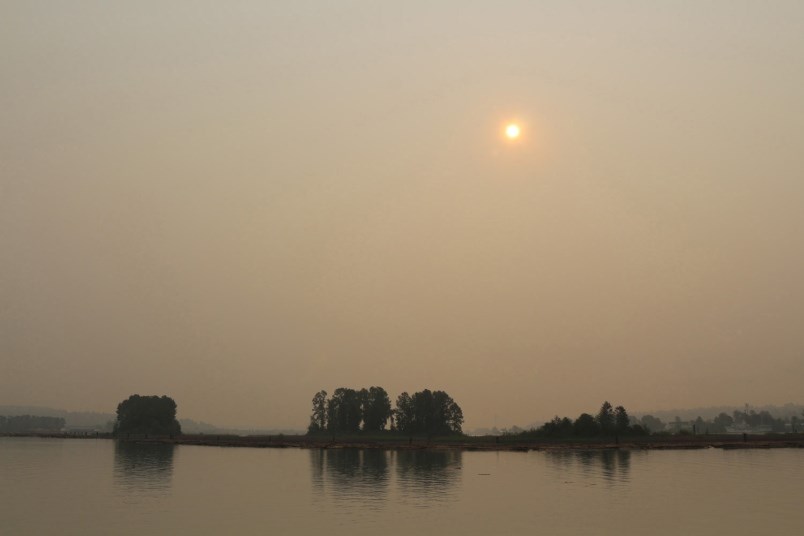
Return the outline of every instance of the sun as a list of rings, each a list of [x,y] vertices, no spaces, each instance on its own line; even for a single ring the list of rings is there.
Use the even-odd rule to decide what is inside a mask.
[[[520,126],[514,123],[509,123],[505,128],[505,136],[510,140],[516,140],[521,135],[521,130]]]

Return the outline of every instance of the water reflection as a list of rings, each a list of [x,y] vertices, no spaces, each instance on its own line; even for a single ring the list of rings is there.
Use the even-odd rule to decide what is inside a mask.
[[[625,450],[601,449],[603,450],[580,450],[574,451],[562,450],[545,452],[546,457],[556,470],[562,473],[572,472],[577,466],[583,475],[592,478],[599,477],[609,483],[628,483],[631,464],[631,451]]]
[[[369,508],[381,508],[388,503],[390,488],[405,502],[424,505],[455,496],[456,485],[460,480],[462,459],[460,451],[405,450],[391,451],[376,449],[310,449],[309,454],[313,489],[319,494],[340,502],[356,503]]]
[[[115,483],[128,491],[167,492],[171,486],[175,446],[171,444],[145,444],[120,441],[115,441],[114,472]]]
[[[398,488],[403,498],[407,498],[423,504],[446,499],[453,497],[461,476],[462,454],[461,450],[446,450],[442,451],[424,450],[402,450],[394,452],[394,460],[396,471]]]
[[[365,506],[379,506],[386,498],[388,487],[388,475],[389,455],[387,451],[375,449],[350,449],[310,449],[311,472],[314,489],[322,494],[327,493],[337,500],[345,500],[360,499]]]

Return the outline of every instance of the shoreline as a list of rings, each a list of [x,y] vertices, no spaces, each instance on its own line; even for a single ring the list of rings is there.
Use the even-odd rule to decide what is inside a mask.
[[[27,433],[23,434],[0,434],[0,437],[29,437],[63,439],[107,439],[140,444],[162,444],[246,448],[352,449],[415,450],[512,451],[516,452],[539,451],[605,450],[687,450],[717,448],[726,450],[745,449],[804,448],[804,434],[728,436],[678,436],[656,437],[596,438],[571,440],[529,439],[510,438],[505,436],[471,436],[464,438],[429,438],[423,437],[402,438],[396,437],[362,438],[358,437],[330,438],[303,436],[232,436],[212,434],[185,435],[174,437],[141,435],[116,438],[110,434]]]

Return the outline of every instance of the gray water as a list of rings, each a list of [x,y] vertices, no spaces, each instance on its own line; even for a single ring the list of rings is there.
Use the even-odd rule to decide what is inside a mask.
[[[0,534],[289,534],[486,535],[563,534],[804,534],[804,451],[796,449],[757,450],[496,452],[263,449],[119,444],[109,440],[0,438]]]

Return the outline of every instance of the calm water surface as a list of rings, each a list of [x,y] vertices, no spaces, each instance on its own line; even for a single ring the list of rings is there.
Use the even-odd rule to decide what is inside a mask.
[[[300,534],[477,535],[574,534],[804,534],[804,451],[793,449],[726,451],[714,449],[692,451],[491,452],[262,449],[117,444],[109,440],[79,440],[0,438],[0,534]]]

